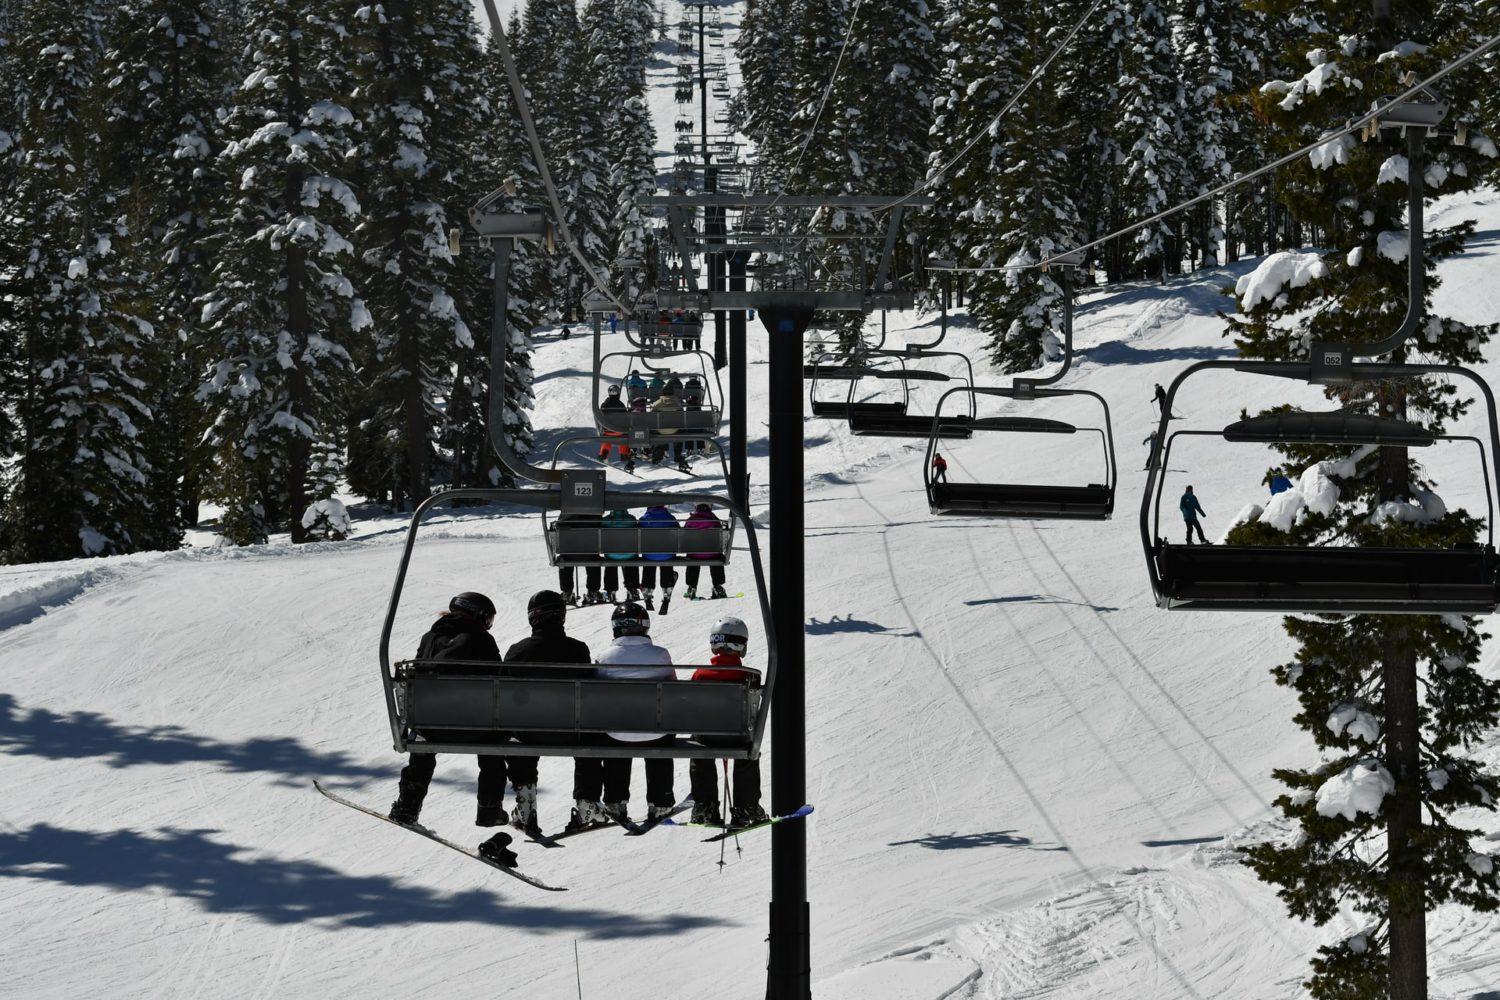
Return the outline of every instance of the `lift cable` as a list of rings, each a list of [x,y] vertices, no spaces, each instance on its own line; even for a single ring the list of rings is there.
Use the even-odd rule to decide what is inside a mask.
[[[559,235],[598,292],[612,303],[622,317],[630,316],[631,310],[609,287],[607,277],[602,277],[572,235],[535,126],[526,92],[519,75],[507,37],[498,15],[494,0],[483,0],[483,6],[505,70],[511,92],[535,159],[539,174],[552,207]]]
[[[1500,34],[1496,34],[1395,97],[1378,103],[1368,112],[1336,130],[1297,150],[1180,203],[1111,233],[1063,252],[1053,254],[1031,264],[964,267],[945,267],[929,266],[930,270],[967,273],[980,273],[1042,269],[1117,239],[1211,199],[1266,175],[1322,147],[1338,141],[1376,121],[1389,110],[1412,99],[1438,81],[1500,47]]]

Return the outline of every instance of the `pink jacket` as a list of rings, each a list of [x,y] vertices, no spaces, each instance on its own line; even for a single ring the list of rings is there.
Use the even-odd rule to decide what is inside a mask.
[[[705,514],[695,512],[689,516],[683,526],[688,529],[711,531],[719,529],[721,524],[718,518],[711,513]],[[695,559],[709,559],[720,558],[723,554],[721,550],[716,552],[689,553],[687,557]]]

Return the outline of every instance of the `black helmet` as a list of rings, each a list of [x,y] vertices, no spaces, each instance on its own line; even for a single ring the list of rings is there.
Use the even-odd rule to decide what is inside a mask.
[[[630,635],[644,636],[649,634],[650,624],[650,613],[639,604],[634,602],[627,602],[616,607],[612,615],[612,629],[615,637]]]
[[[608,388],[608,394],[612,396],[617,396],[621,394],[621,389],[619,385],[610,385]]]
[[[707,503],[698,503],[695,508],[695,513],[702,514],[712,514],[712,507]]]
[[[566,615],[567,605],[561,594],[551,590],[543,590],[534,594],[528,603],[527,610],[529,623],[534,627],[550,623],[561,624]]]
[[[463,592],[453,597],[450,601],[449,608],[450,612],[467,614],[477,618],[493,617],[496,613],[496,608],[492,601],[485,595],[475,592]]]

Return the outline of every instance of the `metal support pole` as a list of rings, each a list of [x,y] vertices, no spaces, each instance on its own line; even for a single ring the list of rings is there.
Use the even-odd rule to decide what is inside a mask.
[[[749,489],[747,446],[747,374],[749,361],[747,355],[747,312],[741,309],[729,312],[729,347],[730,369],[729,399],[730,419],[730,480],[728,486],[730,499],[748,513]],[[745,291],[748,254],[741,252],[726,254],[729,272],[729,289],[735,291]]]
[[[809,308],[763,307],[760,314],[770,336],[770,535],[772,617],[776,633],[778,673],[771,714],[771,811],[781,816],[806,804],[804,469],[803,461],[804,429],[802,370],[802,338],[814,315]],[[807,897],[806,824],[785,822],[772,829],[772,897],[769,910],[769,950],[766,1000],[810,1000],[810,912]]]

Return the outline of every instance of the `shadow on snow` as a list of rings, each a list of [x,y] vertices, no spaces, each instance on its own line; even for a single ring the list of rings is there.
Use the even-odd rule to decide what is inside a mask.
[[[1066,851],[1070,849],[1065,846],[1037,846],[1031,837],[1019,835],[1013,830],[968,834],[931,834],[918,838],[888,843],[887,846],[917,846],[938,851],[994,847],[1010,847],[1049,851]]]
[[[674,914],[647,916],[597,909],[508,904],[491,891],[474,889],[449,894],[384,875],[351,875],[316,861],[266,857],[247,847],[215,841],[212,830],[165,828],[150,836],[134,830],[103,832],[72,830],[41,824],[26,830],[0,833],[0,876],[127,892],[169,892],[211,913],[246,915],[275,926],[317,921],[337,927],[377,927],[469,923],[541,933],[560,930],[580,932],[599,940],[674,935],[698,928],[727,925],[717,918]]]

